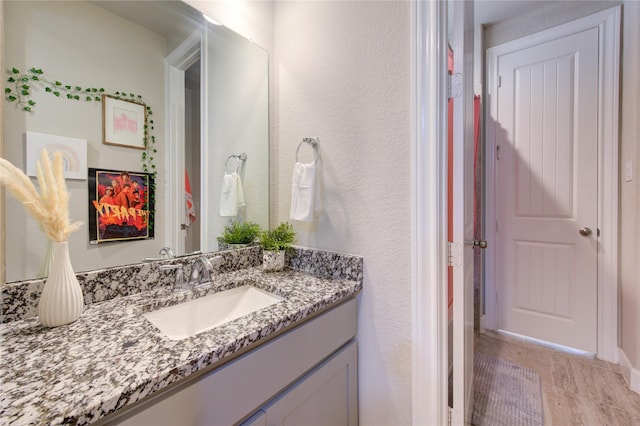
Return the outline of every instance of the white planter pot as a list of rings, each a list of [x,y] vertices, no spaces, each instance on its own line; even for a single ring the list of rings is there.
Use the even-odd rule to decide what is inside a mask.
[[[285,263],[285,251],[269,251],[263,250],[263,269],[268,272],[275,271],[280,271],[284,269]]]
[[[39,300],[38,309],[40,321],[45,327],[55,327],[71,323],[77,320],[82,313],[84,306],[84,302],[82,290],[74,273],[70,260],[67,241],[54,243],[53,252],[54,252],[53,261],[48,277]]]

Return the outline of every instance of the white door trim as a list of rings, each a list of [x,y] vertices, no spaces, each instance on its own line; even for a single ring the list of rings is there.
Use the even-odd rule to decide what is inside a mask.
[[[411,27],[412,35],[411,58],[411,183],[411,245],[412,327],[412,425],[446,425],[448,421],[447,288],[447,125],[447,32],[447,2],[433,2],[411,1]]]
[[[179,224],[185,221],[184,187],[184,125],[184,71],[200,57],[202,30],[197,30],[188,37],[184,42],[168,55],[165,61],[166,89],[165,112],[165,147],[166,177],[165,186],[166,190],[165,205],[165,225],[166,245],[172,248],[176,254],[184,254],[184,231],[180,230]],[[182,105],[182,113],[174,111],[174,105]]]
[[[492,94],[496,94],[497,74],[496,64],[499,57],[515,50],[550,41],[576,32],[599,27],[600,103],[598,122],[598,227],[600,231],[598,259],[598,306],[597,357],[617,364],[618,357],[618,166],[619,127],[618,123],[619,85],[620,31],[621,6],[618,6],[536,34],[488,49],[486,54],[487,60],[486,81],[487,91],[485,123],[486,133],[486,224],[489,245],[487,250],[485,299],[486,305],[485,328],[497,329],[496,287],[495,282],[495,252],[496,230],[495,181],[494,172],[496,167],[495,128],[492,118],[497,114],[497,103],[492,101]]]

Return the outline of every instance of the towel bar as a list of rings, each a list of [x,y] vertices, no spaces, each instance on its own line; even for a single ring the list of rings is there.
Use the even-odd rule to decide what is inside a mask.
[[[302,143],[307,143],[311,145],[315,151],[315,156],[313,162],[315,163],[317,160],[319,156],[319,138],[317,137],[304,137],[298,146],[296,153],[296,162],[299,162],[298,157],[299,159],[299,153],[300,147],[304,144]]]
[[[233,158],[237,161],[235,173],[236,172],[237,173],[238,172],[240,167],[241,161],[246,161],[247,157],[246,153],[240,153],[236,154],[230,154],[227,158],[225,162],[225,166],[224,167],[225,173],[229,173],[227,171],[227,167],[229,160]]]

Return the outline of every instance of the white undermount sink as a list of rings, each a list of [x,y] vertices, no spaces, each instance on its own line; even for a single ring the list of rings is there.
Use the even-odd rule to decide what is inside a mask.
[[[143,314],[143,316],[158,328],[168,337],[172,340],[178,340],[193,336],[197,334],[277,303],[285,299],[249,285],[244,285],[239,287],[216,293],[176,305],[167,307]]]

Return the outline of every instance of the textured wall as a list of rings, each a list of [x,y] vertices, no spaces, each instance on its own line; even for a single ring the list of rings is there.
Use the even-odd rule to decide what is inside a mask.
[[[411,424],[411,301],[410,272],[410,8],[409,2],[276,2],[274,23],[276,100],[273,116],[277,124],[272,135],[276,156],[271,165],[273,170],[272,194],[276,203],[273,221],[289,219],[291,174],[297,147],[303,136],[316,136],[320,138],[322,185],[324,212],[314,225],[295,223],[299,243],[304,246],[362,255],[365,259],[364,288],[359,307],[359,389],[360,423],[366,425]],[[309,147],[304,147],[301,151],[306,162],[311,158]]]
[[[640,370],[640,168],[640,151],[637,146],[640,142],[640,86],[639,82],[640,64],[640,3],[633,1],[626,1],[623,7],[624,24],[622,60],[621,117],[620,182],[620,243],[619,247],[621,319],[621,338],[620,345],[636,370]],[[626,162],[633,162],[633,182],[625,182],[625,166]]]

